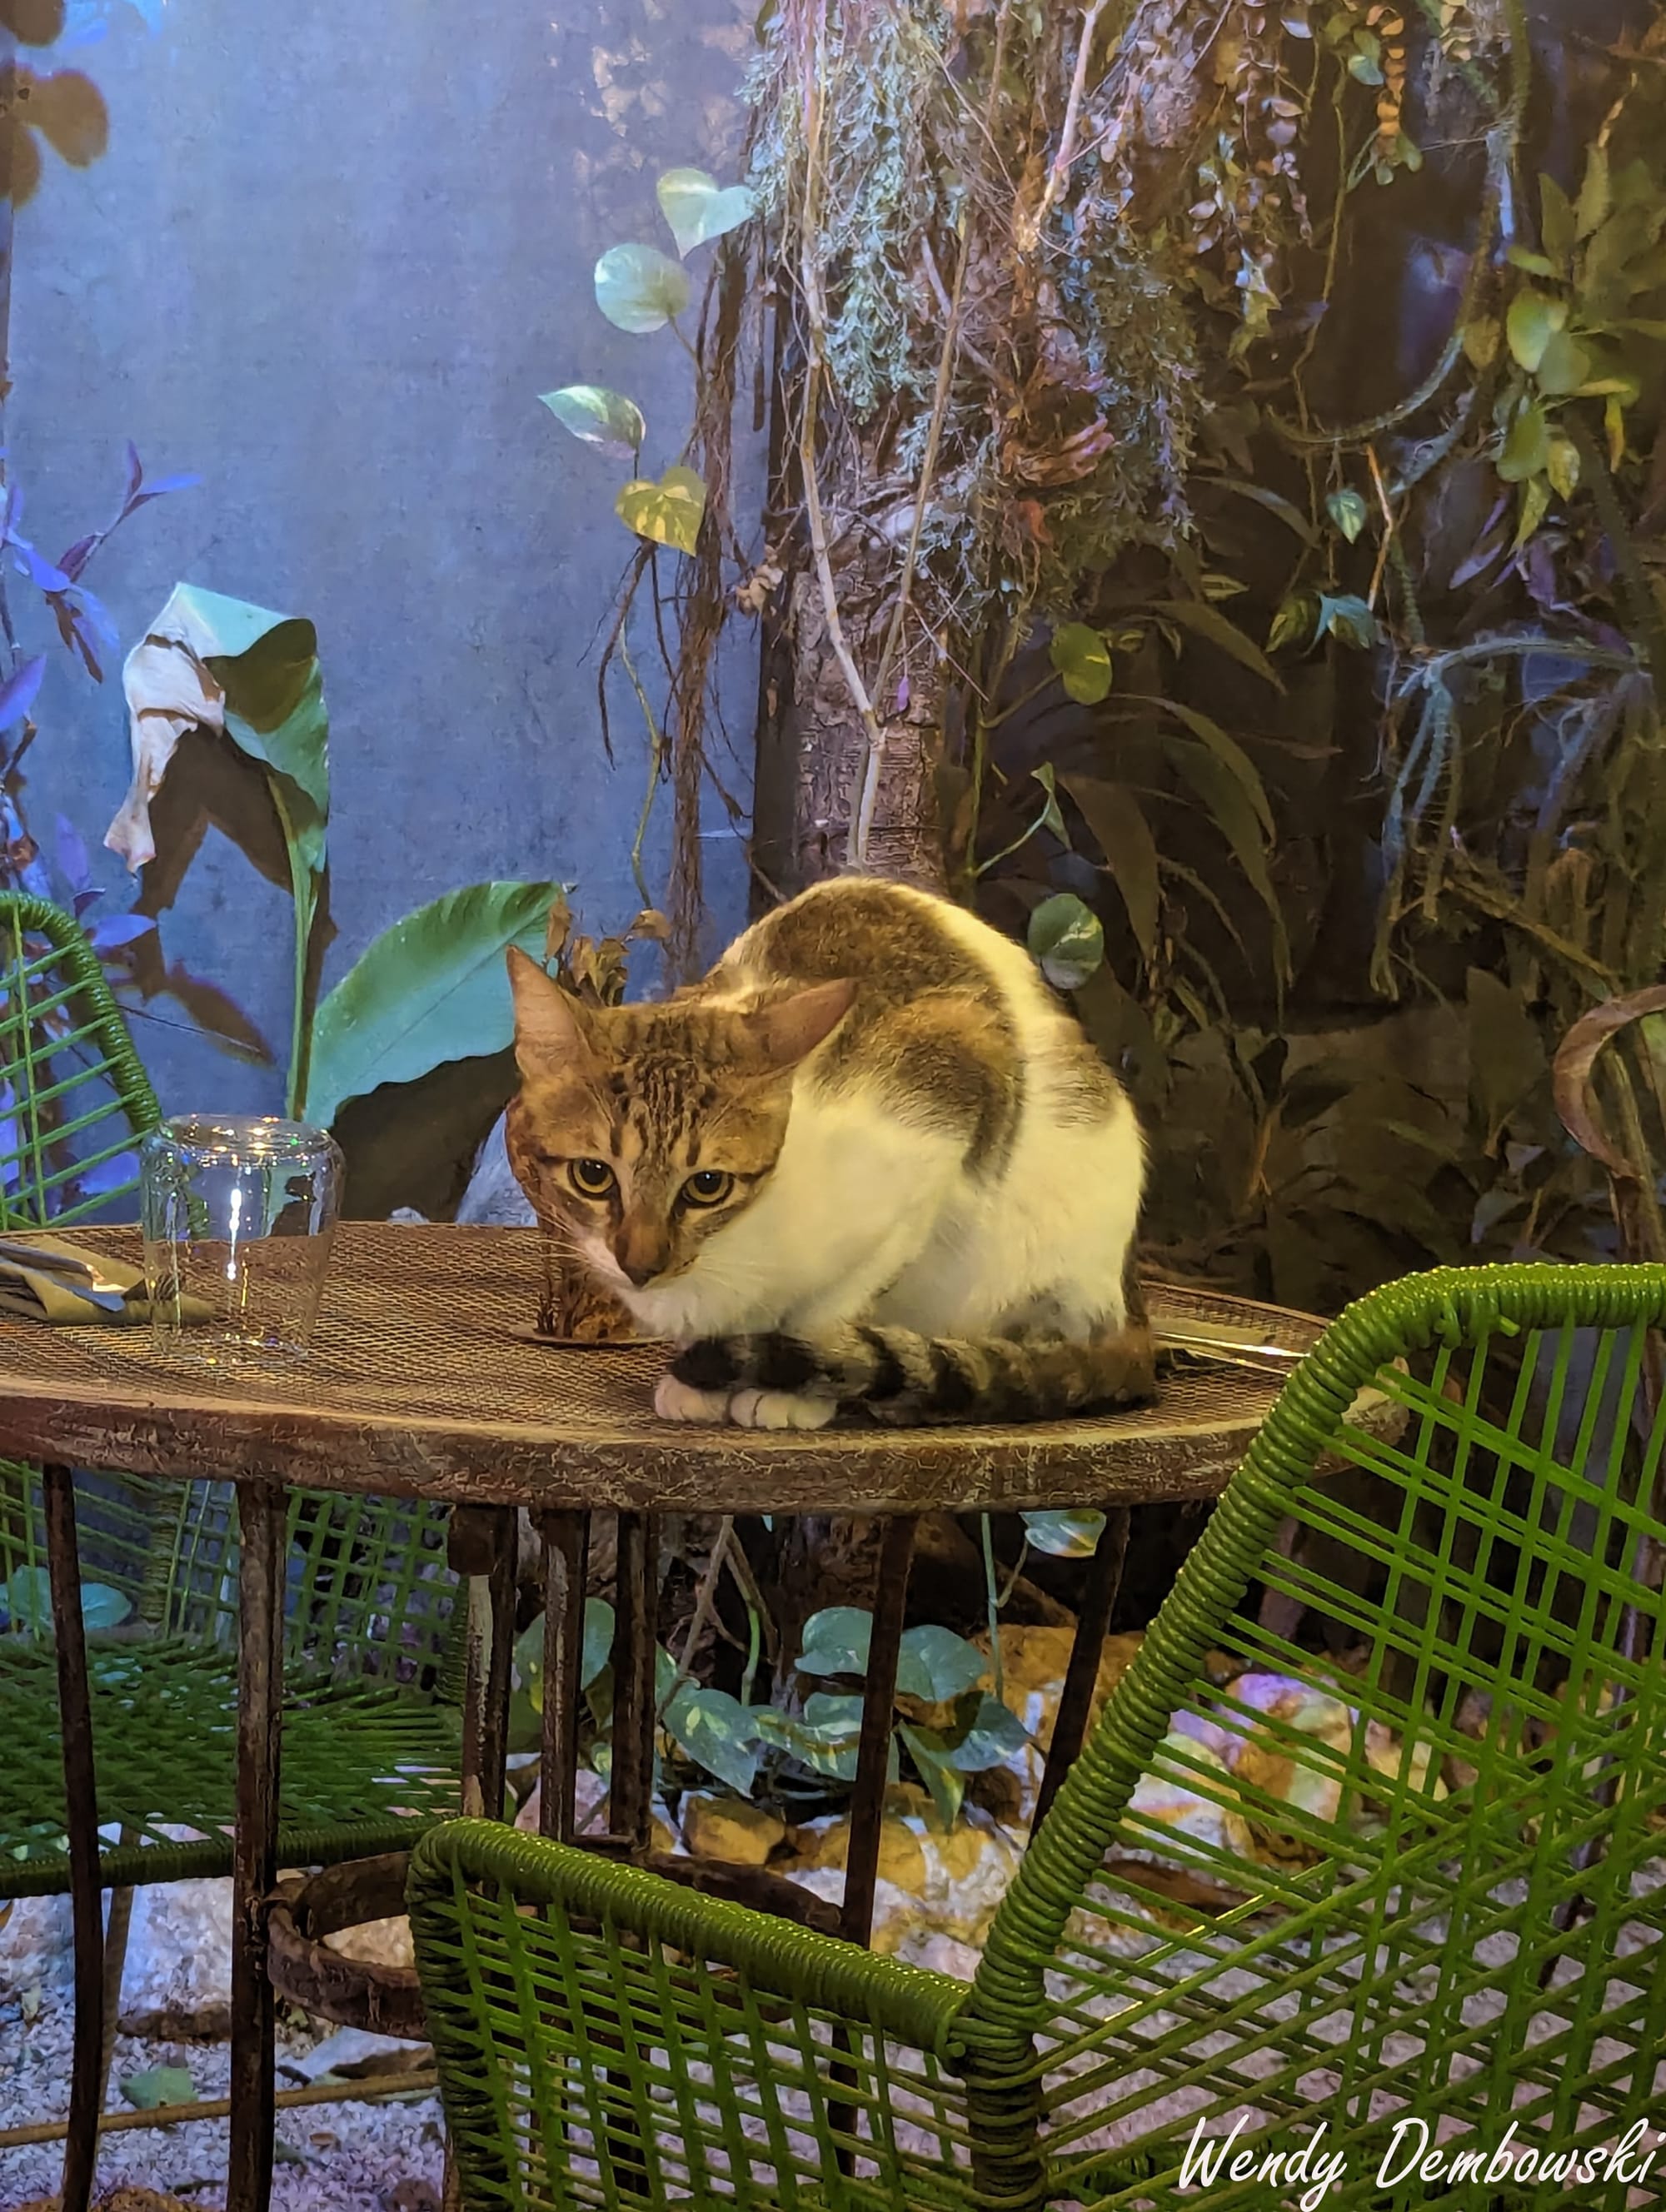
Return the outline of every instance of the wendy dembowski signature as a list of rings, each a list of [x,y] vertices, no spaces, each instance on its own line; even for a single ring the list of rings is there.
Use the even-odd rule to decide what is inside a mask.
[[[1463,2183],[1563,2190],[1616,2183],[1635,2185],[1647,2176],[1666,2137],[1651,2146],[1650,2124],[1639,2119],[1614,2143],[1566,2150],[1518,2142],[1513,2120],[1493,2146],[1436,2142],[1434,2128],[1420,2118],[1407,2115],[1395,2123],[1371,2178],[1381,2188],[1416,2181],[1443,2191]],[[1291,2149],[1235,2148],[1247,2122],[1241,2120],[1225,2136],[1206,2137],[1200,2118],[1183,2158],[1178,2185],[1209,2191],[1227,2184],[1253,2183],[1292,2193],[1302,2212],[1319,2212],[1332,2188],[1348,2179],[1351,2160],[1347,2151],[1325,2147],[1329,2124],[1322,2119],[1313,2133]]]

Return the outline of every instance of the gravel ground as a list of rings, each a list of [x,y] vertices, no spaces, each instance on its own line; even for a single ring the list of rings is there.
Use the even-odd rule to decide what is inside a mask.
[[[437,2095],[405,2100],[330,2103],[279,2112],[273,2212],[437,2212],[442,2161],[441,2119]],[[125,2186],[165,2192],[206,2212],[221,2212],[224,2205],[229,2122],[221,2118],[167,2129],[128,2130],[103,2138],[97,2174],[99,2197]],[[34,2021],[26,2025],[18,2003],[0,2004],[0,2128],[62,2117],[66,2108],[73,2007],[68,1992],[47,1990]],[[122,2035],[117,2042],[112,2081],[162,2064],[186,2066],[200,2097],[225,2096],[230,2061],[227,2043],[160,2043]],[[58,2191],[62,2142],[0,2149],[0,2212],[17,2212]],[[279,2029],[278,2062],[313,2049],[319,2036]],[[113,2087],[112,2106],[130,2109]]]

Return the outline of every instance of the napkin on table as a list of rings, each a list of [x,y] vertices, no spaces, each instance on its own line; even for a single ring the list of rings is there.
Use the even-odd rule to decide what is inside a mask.
[[[149,1322],[151,1310],[142,1269],[52,1234],[32,1232],[27,1238],[0,1236],[0,1317],[32,1319],[54,1324],[130,1326]],[[90,1287],[121,1293],[120,1307],[96,1304],[70,1286],[77,1278],[47,1267],[30,1267],[27,1255],[32,1251],[84,1262],[91,1271]],[[211,1319],[210,1310],[199,1300],[182,1300],[182,1318],[188,1323]]]

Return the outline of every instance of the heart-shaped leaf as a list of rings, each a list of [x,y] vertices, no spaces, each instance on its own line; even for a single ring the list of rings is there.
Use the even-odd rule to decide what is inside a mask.
[[[1052,1556],[1079,1558],[1091,1557],[1097,1549],[1105,1522],[1105,1514],[1095,1509],[1025,1511],[1020,1515],[1028,1543],[1033,1549]]]
[[[872,1615],[865,1610],[849,1607],[834,1607],[817,1612],[805,1625],[801,1653],[796,1663],[799,1672],[814,1675],[848,1674],[860,1676],[866,1673],[872,1632]]]
[[[1027,945],[1049,982],[1061,990],[1078,989],[1096,972],[1104,959],[1104,933],[1098,917],[1073,893],[1061,893],[1043,902],[1031,912]]]
[[[1331,492],[1326,501],[1328,514],[1347,542],[1351,544],[1356,542],[1363,531],[1368,514],[1367,504],[1363,495],[1356,489],[1347,488]]]
[[[966,1732],[951,1741],[944,1754],[948,1764],[962,1773],[976,1773],[1001,1765],[1028,1745],[1030,1739],[1022,1723],[1004,1703],[986,1693],[978,1702]]]
[[[722,187],[708,173],[690,167],[667,170],[659,178],[656,191],[660,208],[675,240],[679,255],[684,257],[696,246],[730,233],[751,219],[754,210],[752,195],[743,184]]]
[[[180,2066],[165,2065],[135,2073],[121,2079],[119,2085],[123,2095],[133,2108],[143,2111],[153,2111],[163,2107],[196,2102],[195,2087],[190,2071]]]
[[[986,1662],[982,1655],[965,1639],[944,1626],[927,1625],[906,1631],[901,1640],[897,1686],[900,1693],[938,1704],[958,1698],[975,1686],[984,1673]]]
[[[1101,702],[1112,689],[1113,672],[1110,651],[1102,632],[1081,623],[1068,623],[1055,629],[1049,644],[1049,656],[1068,696],[1079,703],[1091,705]]]
[[[15,1569],[8,1581],[0,1586],[0,1620],[8,1620],[15,1626],[39,1631],[50,1629],[52,1619],[50,1577],[46,1567],[24,1565]],[[80,1586],[84,1627],[92,1632],[118,1627],[131,1615],[132,1601],[118,1589],[100,1583],[85,1582]]]
[[[631,333],[648,333],[660,329],[687,308],[690,297],[690,279],[679,264],[654,247],[634,243],[611,247],[598,259],[593,275],[596,301],[605,316],[617,327]]]
[[[1506,319],[1506,336],[1511,352],[1517,363],[1530,375],[1537,371],[1552,337],[1566,325],[1568,313],[1567,303],[1550,295],[1528,289],[1519,293],[1511,303]]]
[[[727,1692],[688,1685],[672,1698],[665,1716],[667,1729],[680,1748],[696,1763],[745,1796],[756,1778],[759,1753],[755,1714]]]
[[[672,466],[658,481],[636,477],[623,487],[616,500],[616,512],[629,528],[640,536],[690,555],[694,552],[706,503],[706,487],[697,473],[684,466]]]
[[[572,434],[613,458],[633,461],[647,437],[644,416],[633,401],[612,390],[588,385],[575,385],[538,395],[542,402]]]

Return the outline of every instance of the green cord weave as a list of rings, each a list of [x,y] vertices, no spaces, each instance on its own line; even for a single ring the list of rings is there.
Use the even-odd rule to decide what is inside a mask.
[[[333,1493],[295,1492],[289,1500],[281,1851],[287,1863],[307,1864],[397,1848],[457,1803],[461,1735],[456,1706],[454,1581],[445,1562],[446,1508]],[[182,1484],[92,1473],[76,1477],[77,1534],[82,1581],[119,1594],[127,1616],[115,1634],[88,1633],[100,1826],[118,1834],[102,1859],[107,1881],[119,1886],[228,1871],[235,1800],[237,1506],[233,1485]],[[43,900],[4,894],[0,915],[0,1230],[24,1231],[131,1210],[139,1174],[136,1143],[161,1116],[93,948],[72,918]],[[56,1679],[47,1627],[44,1510],[37,1471],[0,1463],[0,1898],[63,1890],[68,1880]]]
[[[1390,1286],[1349,1310],[1290,1381],[1110,1703],[996,1916],[970,1986],[909,1971],[575,1851],[466,1822],[431,1830],[413,1860],[412,1926],[467,2206],[648,2212],[691,2203],[767,2208],[1259,2207],[1297,2200],[1261,2166],[1323,2131],[1313,2156],[1338,2159],[1324,2206],[1423,2207],[1442,2189],[1401,2166],[1379,2178],[1397,2121],[1418,2120],[1455,2155],[1490,2156],[1513,2123],[1517,2147],[1598,2163],[1578,2202],[1620,2209],[1628,2191],[1600,2161],[1653,2106],[1666,2016],[1666,1675],[1657,1654],[1663,1601],[1633,1571],[1658,1522],[1663,1423],[1645,1389],[1645,1334],[1666,1322],[1666,1269],[1529,1267],[1440,1273]],[[1237,2124],[1249,2178],[1181,2179],[1193,2132],[1219,2140]],[[1350,1428],[1347,1413],[1368,1388],[1389,1398],[1397,1419]],[[1503,2202],[1460,2169],[1454,2203]],[[1654,2174],[1631,2203],[1666,2196]]]

